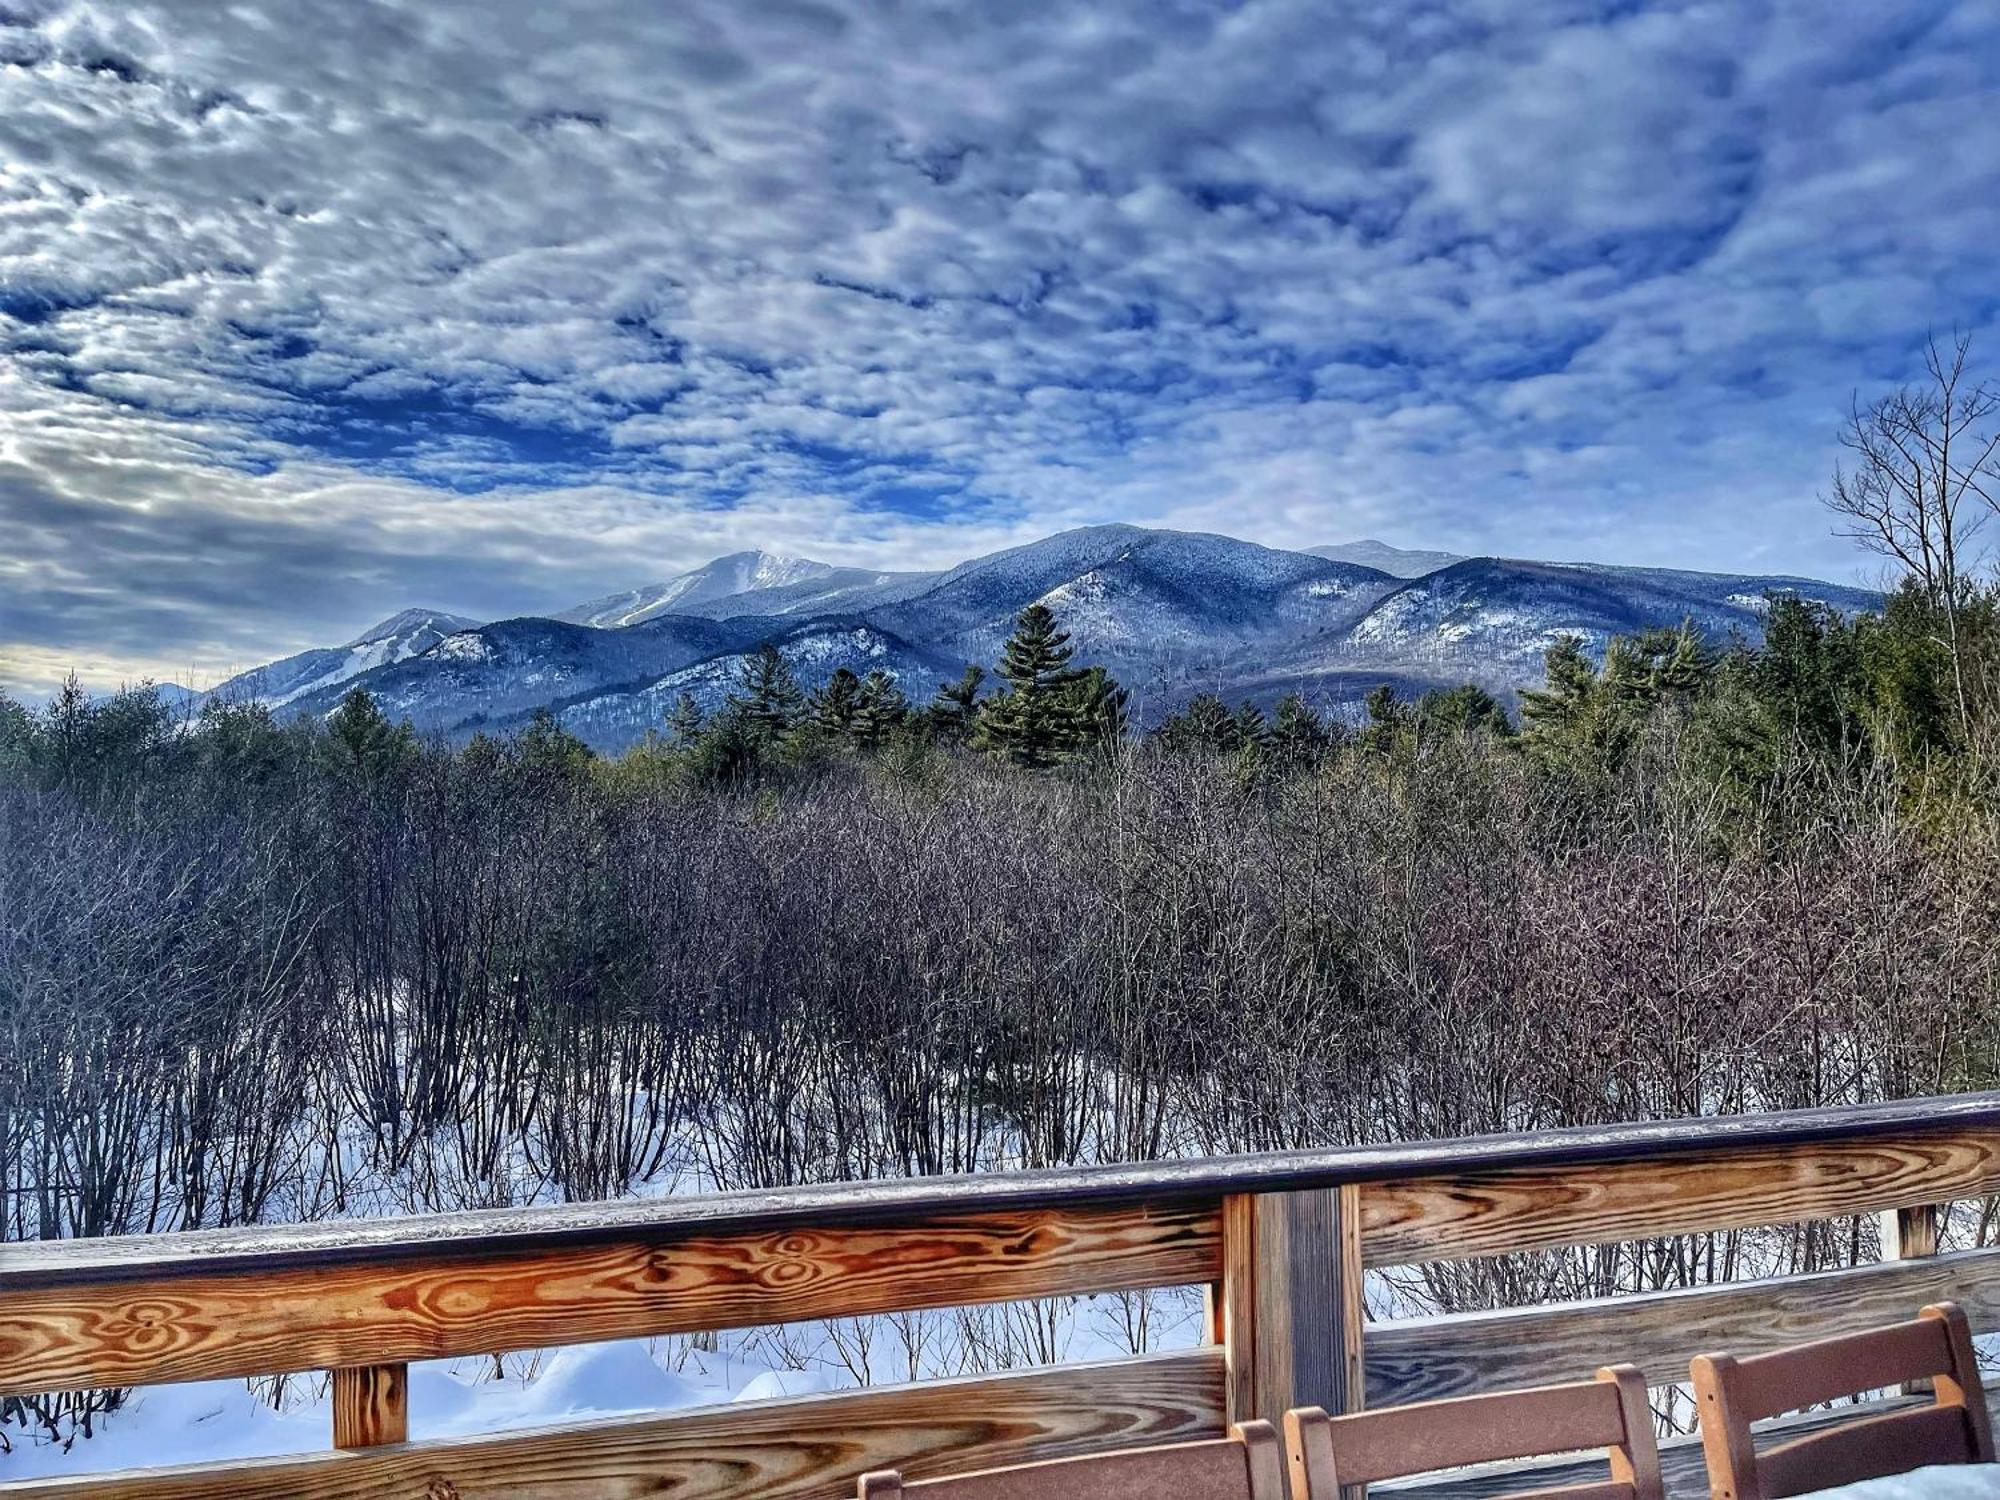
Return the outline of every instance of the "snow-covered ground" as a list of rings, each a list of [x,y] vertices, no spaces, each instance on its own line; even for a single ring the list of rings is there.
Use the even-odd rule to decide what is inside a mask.
[[[572,1346],[526,1355],[427,1362],[411,1365],[408,1401],[412,1439],[458,1437],[887,1383],[917,1378],[972,1373],[981,1363],[976,1346],[1035,1317],[1024,1305],[737,1331],[706,1341],[681,1336]],[[330,1448],[331,1411],[325,1376],[289,1376],[275,1399],[269,1382],[211,1381],[134,1389],[122,1408],[98,1419],[95,1433],[69,1446],[33,1442],[18,1428],[3,1429],[14,1447],[0,1454],[0,1479],[11,1480],[315,1452]],[[1046,1353],[1063,1363],[1118,1357],[1141,1341],[1150,1349],[1189,1347],[1200,1337],[1199,1293],[1184,1289],[1138,1297],[1106,1297],[1069,1302],[1053,1323]],[[1142,1311],[1151,1320],[1144,1340],[1133,1338],[1133,1321]]]

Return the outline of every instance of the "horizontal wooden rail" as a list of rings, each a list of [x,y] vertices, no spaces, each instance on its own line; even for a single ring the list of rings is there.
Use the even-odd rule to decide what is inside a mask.
[[[1362,1187],[1362,1250],[1367,1265],[1380,1266],[1805,1221],[1984,1196],[2000,1191],[2000,1130],[1989,1124],[1976,1128],[1941,1128],[1893,1139],[1806,1142],[1729,1150],[1663,1153],[1643,1162],[1580,1167],[1472,1171]]]
[[[1070,1209],[1137,1204],[1214,1204],[1226,1195],[1309,1190],[1368,1183],[1482,1181],[1517,1173],[1719,1156],[1759,1147],[1777,1151],[2000,1128],[2000,1091],[1851,1107],[1565,1129],[1440,1141],[1125,1165],[903,1180],[372,1220],[323,1222],[171,1234],[0,1245],[0,1295],[59,1282],[157,1278],[180,1273],[406,1260],[418,1248],[433,1256],[504,1256],[637,1240],[663,1247],[682,1239],[775,1232],[789,1228],[911,1223],[937,1217],[1063,1206]]]
[[[1061,1295],[1207,1283],[1220,1273],[1219,1212],[1202,1208],[1043,1208],[844,1228],[764,1230],[684,1238],[663,1249],[637,1240],[468,1259],[409,1246],[403,1261],[325,1266],[304,1263],[195,1273],[185,1261],[153,1280],[67,1281],[0,1291],[0,1395],[380,1364],[594,1341]]]
[[[1812,1338],[1857,1331],[1905,1319],[1918,1307],[1937,1300],[1958,1300],[1978,1329],[2000,1327],[2000,1248],[1796,1276],[1477,1313],[1390,1321],[1370,1328],[1365,1353],[1368,1405],[1391,1405],[1572,1379],[1610,1358],[1637,1365],[1661,1385],[1684,1382],[1693,1355],[1719,1349],[1749,1355]]]
[[[1689,1354],[1716,1346],[1745,1351],[1889,1320],[1940,1296],[1965,1302],[1978,1330],[2000,1327],[2000,1250],[1934,1256],[1933,1205],[2000,1193],[2000,1094],[1321,1152],[101,1240],[0,1245],[0,1394],[315,1370],[334,1371],[334,1451],[297,1458],[81,1479],[0,1482],[0,1496],[245,1497],[535,1496],[591,1500],[671,1493],[681,1500],[840,1495],[863,1468],[889,1463],[920,1474],[1223,1430],[1225,1422],[1301,1404],[1382,1404],[1572,1378],[1610,1360],[1638,1362],[1661,1384],[1679,1380]],[[1213,1346],[1197,1352],[448,1441],[422,1440],[423,1412],[406,1410],[407,1362],[601,1340],[1190,1284],[1211,1288]],[[1848,1271],[1473,1315],[1361,1323],[1362,1269],[1884,1212],[1898,1261]]]
[[[0,1484],[0,1494],[84,1500],[448,1500],[620,1500],[640,1496],[695,1500],[851,1496],[856,1475],[889,1466],[916,1477],[1222,1433],[1222,1353],[1213,1349],[1030,1372],[717,1407],[475,1438],[424,1441],[293,1458]]]

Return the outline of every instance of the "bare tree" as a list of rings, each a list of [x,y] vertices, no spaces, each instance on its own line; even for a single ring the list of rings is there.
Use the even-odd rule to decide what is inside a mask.
[[[1856,397],[1839,439],[1854,457],[1851,465],[1838,466],[1825,504],[1844,521],[1839,533],[1904,567],[1942,619],[1944,643],[1952,658],[1959,725],[1966,728],[1970,715],[1959,621],[1968,577],[1966,546],[1988,509],[2000,508],[2000,432],[2000,389],[1966,376],[1971,336],[1958,333],[1947,350],[1930,338],[1925,347],[1925,377],[1863,406]]]

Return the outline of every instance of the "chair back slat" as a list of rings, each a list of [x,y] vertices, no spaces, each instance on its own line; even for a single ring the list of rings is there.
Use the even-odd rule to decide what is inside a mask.
[[[1738,1361],[1737,1403],[1752,1422],[1870,1391],[1890,1389],[1950,1369],[1949,1335],[1942,1321],[1921,1319],[1862,1333],[1830,1338]]]
[[[1765,1500],[1776,1500],[1909,1471],[1938,1463],[1973,1463],[1975,1450],[1964,1412],[1950,1407],[1929,1406],[1862,1419],[1767,1450],[1758,1459],[1759,1476]]]
[[[1044,1462],[908,1482],[891,1470],[862,1475],[858,1488],[860,1500],[1058,1500],[1153,1500],[1162,1495],[1187,1500],[1285,1500],[1283,1449],[1275,1427],[1257,1420],[1240,1424],[1229,1439],[1183,1443]]]
[[[1915,1321],[1743,1359],[1720,1354],[1697,1357],[1691,1369],[1713,1500],[1772,1500],[1937,1464],[1993,1461],[1991,1428],[1967,1320],[1954,1304],[1926,1306]],[[1919,1410],[1863,1412],[1845,1424],[1757,1453],[1750,1424],[1772,1416],[1925,1378],[1933,1379],[1933,1403]]]
[[[1574,1492],[1610,1500],[1660,1500],[1662,1482],[1643,1376],[1628,1367],[1601,1370],[1593,1381],[1425,1403],[1334,1417],[1314,1407],[1286,1414],[1286,1431],[1294,1500],[1336,1500],[1342,1488],[1487,1463],[1597,1449],[1610,1451],[1611,1483],[1543,1493],[1568,1497]]]

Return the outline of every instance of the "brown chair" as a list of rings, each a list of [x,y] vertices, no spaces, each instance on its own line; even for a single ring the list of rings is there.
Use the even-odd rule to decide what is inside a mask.
[[[1956,1304],[1925,1306],[1916,1320],[1865,1333],[1835,1337],[1741,1360],[1722,1353],[1697,1357],[1690,1365],[1713,1500],[1774,1500],[1936,1464],[1993,1461],[1994,1443],[1967,1321]],[[1934,1400],[1924,1406],[1867,1416],[1757,1452],[1752,1443],[1751,1424],[1764,1418],[1922,1379],[1933,1381]]]
[[[1231,1438],[1182,1443],[987,1470],[958,1476],[907,1482],[895,1471],[870,1472],[859,1479],[858,1500],[899,1500],[906,1495],[927,1500],[1163,1500],[1285,1500],[1283,1452],[1276,1430],[1266,1421],[1239,1423]]]
[[[1294,1500],[1338,1500],[1342,1488],[1482,1463],[1554,1455],[1599,1448],[1609,1450],[1609,1482],[1508,1492],[1505,1500],[1662,1500],[1664,1489],[1646,1384],[1639,1371],[1627,1365],[1601,1369],[1593,1381],[1429,1402],[1334,1417],[1315,1407],[1288,1412],[1284,1418]]]

